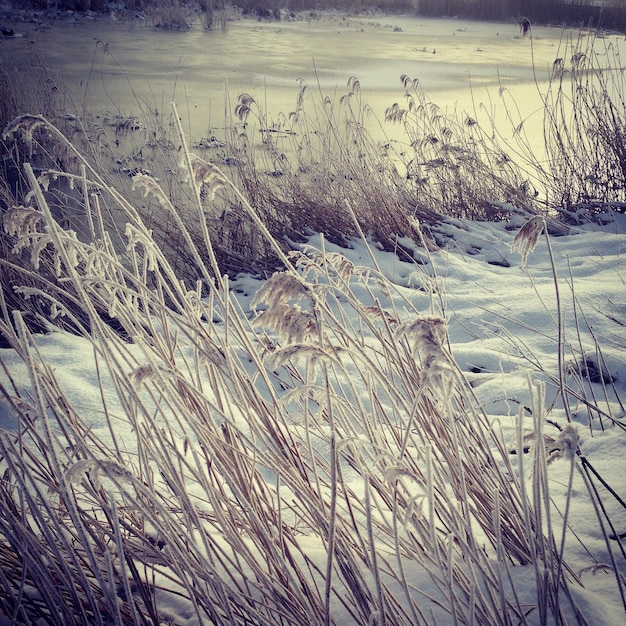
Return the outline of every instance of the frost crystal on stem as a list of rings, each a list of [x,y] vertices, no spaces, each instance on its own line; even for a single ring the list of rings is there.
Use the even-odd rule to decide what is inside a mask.
[[[5,141],[18,132],[22,133],[27,144],[29,145],[32,143],[33,133],[38,127],[45,127],[48,123],[44,117],[39,115],[26,114],[16,117],[11,123],[7,125],[2,135],[2,139]]]

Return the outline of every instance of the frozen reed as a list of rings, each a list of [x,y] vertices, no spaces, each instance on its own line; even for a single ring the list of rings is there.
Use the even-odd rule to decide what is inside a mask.
[[[192,233],[180,209],[157,180],[137,174],[133,184],[170,214],[188,248],[198,281],[182,281],[129,198],[108,184],[97,168],[42,117],[22,116],[4,134],[42,132],[65,145],[79,163],[80,176],[57,169],[36,174],[27,162],[23,167],[31,193],[5,215],[5,227],[27,262],[13,268],[24,281],[23,296],[38,298],[40,313],[82,336],[91,345],[102,398],[97,416],[74,402],[40,354],[22,310],[9,310],[5,283],[0,292],[0,331],[24,362],[28,383],[7,378],[0,391],[19,424],[15,431],[0,432],[0,613],[19,622],[62,624],[157,624],[177,619],[170,607],[200,624],[361,624],[365,625],[586,623],[569,590],[579,583],[563,559],[560,534],[545,519],[549,498],[545,447],[536,445],[530,482],[522,464],[514,468],[503,439],[482,410],[447,348],[446,323],[434,297],[427,316],[374,267],[356,266],[342,255],[310,246],[288,255],[248,200],[218,167],[192,154],[180,129],[181,178],[194,202],[184,208],[196,226]],[[284,264],[255,295],[253,315],[241,309],[215,256],[203,190],[225,195],[245,213]],[[47,183],[55,178],[72,183],[89,225],[81,237],[59,225],[48,202]],[[529,599],[516,595],[515,577],[530,570],[536,579],[535,596]],[[105,207],[115,204],[126,225],[112,240]],[[537,390],[535,415],[540,436],[543,398]]]

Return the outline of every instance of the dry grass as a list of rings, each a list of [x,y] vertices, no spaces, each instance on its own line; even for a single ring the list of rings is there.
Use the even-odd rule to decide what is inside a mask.
[[[561,57],[557,58],[553,67],[552,85],[545,97],[546,110],[545,129],[550,166],[555,194],[554,203],[569,210],[580,204],[591,203],[626,203],[626,86],[623,66],[618,49],[604,40],[589,37],[564,43]]]
[[[422,92],[418,82],[403,75],[404,103],[388,107],[385,123],[401,127],[404,141],[374,139],[371,130],[378,125],[377,136],[384,136],[384,124],[374,119],[362,96],[358,78],[349,78],[345,94],[328,97],[318,87],[302,84],[291,112],[272,117],[253,96],[241,93],[234,104],[225,93],[224,136],[195,139],[194,148],[205,161],[218,164],[241,191],[283,250],[312,232],[321,232],[332,242],[342,242],[361,231],[386,249],[395,249],[399,237],[422,238],[414,227],[414,217],[424,226],[450,215],[482,219],[508,219],[509,206],[548,217],[560,212],[570,220],[590,219],[599,206],[623,207],[623,133],[624,87],[617,51],[608,48],[601,64],[589,38],[564,44],[563,59],[569,54],[577,65],[569,69],[559,62],[544,98],[547,160],[533,148],[505,90],[502,99],[516,128],[517,147],[507,144],[493,121],[482,122],[485,116],[443,111]],[[142,200],[131,190],[131,179],[117,174],[145,171],[160,180],[200,251],[204,246],[194,228],[195,198],[181,181],[174,119],[139,100],[135,112],[121,112],[109,121],[92,119],[86,106],[72,107],[83,112],[79,119],[64,119],[68,100],[57,88],[55,99],[49,101],[35,89],[29,91],[29,80],[17,85],[6,72],[6,124],[25,109],[44,113],[98,169],[108,188],[116,188],[132,201],[178,275],[193,283],[197,272],[186,240],[182,238],[176,220],[151,197]],[[243,271],[267,272],[276,267],[276,256],[238,199],[219,192],[209,202],[207,185],[200,192],[219,265],[231,274]],[[5,205],[20,201],[29,188],[17,174],[21,160],[27,159],[36,166],[80,173],[76,155],[62,142],[36,133],[33,145],[15,153],[15,144],[4,146],[18,188],[4,188]],[[59,189],[55,207],[71,220],[75,202]],[[563,225],[552,220],[551,232],[564,231]],[[97,46],[94,56],[108,53]],[[110,208],[108,222],[116,224]]]
[[[583,471],[612,559],[616,560],[589,464],[578,453],[576,434],[569,429],[548,449],[539,445],[516,467],[448,351],[444,315],[435,292],[426,317],[373,267],[356,267],[341,255],[327,252],[323,242],[360,234],[390,248],[399,234],[424,242],[418,225],[446,214],[499,219],[499,201],[537,212],[536,199],[524,186],[525,175],[471,119],[448,118],[423,96],[415,82],[404,78],[407,107],[391,107],[387,116],[407,130],[407,146],[380,145],[366,132],[368,111],[355,78],[336,102],[302,87],[294,112],[273,122],[250,95],[240,96],[224,143],[234,165],[226,173],[205,143],[192,154],[174,109],[171,123],[143,110],[138,131],[120,122],[119,136],[134,147],[123,162],[106,128],[80,121],[62,132],[40,115],[19,116],[5,132],[2,145],[23,173],[16,187],[5,186],[0,332],[24,361],[30,389],[9,378],[0,391],[20,426],[0,434],[0,612],[24,623],[103,624],[155,624],[170,619],[163,607],[176,601],[195,618],[217,624],[334,624],[344,618],[355,624],[527,623],[535,619],[585,624],[569,593],[578,582],[562,558],[568,519],[552,524],[547,464],[558,457]],[[86,338],[93,348],[102,396],[100,425],[63,390],[31,338],[31,330],[52,322]],[[256,295],[253,320],[230,293],[227,272],[282,266]],[[552,375],[565,398],[584,399],[591,418],[612,421],[601,401],[566,383],[565,351],[582,352],[563,332],[559,305],[560,372]],[[549,241],[544,218],[534,217],[516,240],[526,260],[542,233]],[[537,579],[530,607],[514,593],[516,574],[529,567]],[[141,164],[145,145],[157,176],[139,172],[127,180],[111,175],[111,162],[131,170]],[[533,388],[534,437],[543,442],[544,400],[541,387]],[[289,254],[289,242],[313,231],[323,233],[321,246]],[[586,145],[561,139],[575,136],[562,119],[548,134],[565,151]],[[622,119],[606,104],[596,108],[605,121]],[[519,417],[518,448],[527,444]],[[605,147],[587,155],[608,158]],[[566,177],[576,188],[573,167]],[[546,183],[559,179],[543,172]]]
[[[400,77],[405,90],[405,108],[396,103],[386,110],[386,120],[403,126],[408,144],[400,155],[417,201],[428,208],[440,207],[442,213],[475,219],[502,219],[504,215],[498,203],[508,203],[532,213],[539,209],[526,173],[497,141],[491,127],[485,129],[472,117],[466,113],[444,112],[421,91],[418,80],[405,76]]]
[[[618,564],[625,554],[624,547],[605,503],[605,497],[614,498],[622,508],[626,505],[612,486],[607,483],[585,456],[580,445],[580,434],[574,416],[574,407],[581,406],[587,417],[590,436],[596,430],[614,428],[626,431],[619,418],[625,410],[613,377],[607,369],[602,348],[594,330],[587,320],[585,310],[577,295],[573,278],[570,274],[566,282],[571,300],[572,315],[575,322],[573,330],[566,331],[564,319],[567,314],[562,291],[562,281],[557,272],[547,223],[541,217],[534,217],[521,228],[514,240],[512,247],[519,248],[525,266],[540,237],[544,236],[550,258],[555,296],[555,327],[557,350],[557,372],[547,370],[542,363],[530,361],[534,369],[555,388],[562,405],[566,423],[562,425],[548,418],[549,411],[545,411],[545,391],[538,386],[540,401],[533,409],[535,427],[528,439],[545,442],[545,461],[548,465],[556,459],[566,459],[571,463],[566,493],[571,493],[575,471],[580,474],[590,502],[594,509],[610,565],[606,568],[614,573],[617,588],[623,602],[626,602],[626,581],[620,572]],[[539,468],[542,474],[546,518],[551,525],[547,481],[544,468]],[[569,501],[563,514],[560,554],[563,554],[567,533]],[[548,423],[557,429],[559,434],[556,439],[544,433],[543,426]],[[523,355],[524,351],[517,339],[506,332],[507,340]],[[602,392],[598,393],[589,382],[600,383]],[[620,327],[624,327],[624,321],[618,318],[612,320]]]
[[[332,99],[302,82],[293,112],[272,119],[251,95],[241,94],[234,109],[235,119],[225,125],[232,130],[226,139],[233,152],[237,169],[235,179],[277,238],[287,236],[298,238],[311,232],[323,232],[330,240],[341,241],[356,233],[352,212],[356,214],[359,225],[378,242],[388,247],[399,234],[415,235],[409,218],[413,215],[434,217],[428,210],[421,211],[385,149],[368,132],[367,127],[371,117],[369,109],[361,99],[359,81],[353,77],[348,82],[348,92],[342,96]]]
[[[531,485],[510,465],[510,456],[448,352],[445,321],[432,301],[432,315],[424,316],[374,268],[356,266],[321,246],[288,256],[246,199],[217,167],[193,156],[181,135],[196,228],[191,233],[173,201],[156,180],[139,174],[134,182],[170,212],[190,248],[200,280],[193,290],[183,284],[129,199],[106,186],[88,160],[82,160],[82,185],[78,187],[91,233],[83,242],[54,219],[45,188],[49,173],[36,177],[28,163],[24,172],[32,190],[29,203],[5,214],[5,226],[29,257],[22,270],[25,278],[44,265],[55,277],[57,288],[39,294],[50,306],[50,317],[63,316],[92,345],[102,393],[100,427],[93,427],[90,411],[75,404],[40,355],[21,314],[2,307],[1,331],[25,362],[30,392],[12,381],[1,388],[20,427],[0,434],[0,503],[1,612],[20,621],[74,624],[158,624],[171,618],[163,607],[174,601],[199,620],[219,624],[339,624],[342,618],[355,624],[526,623],[536,611],[561,623],[577,614],[568,588],[578,583],[563,560],[553,528],[543,526],[549,500],[545,452],[537,445]],[[251,320],[236,302],[215,256],[201,191],[205,186],[238,202],[284,265],[255,296],[256,316]],[[119,251],[104,228],[100,198],[106,191],[114,197],[127,223]],[[529,566],[536,575],[536,597],[528,607],[513,592],[516,569]],[[40,117],[24,116],[13,124],[10,132],[57,132]],[[536,394],[537,432],[541,432],[543,398]],[[105,310],[123,332],[114,331],[101,313]]]
[[[598,34],[582,31],[575,37],[564,38],[556,55],[548,87],[538,89],[543,105],[543,125],[545,154],[539,154],[526,135],[525,120],[520,118],[517,108],[506,90],[501,90],[502,99],[514,127],[518,150],[513,158],[522,163],[532,182],[541,193],[541,200],[551,210],[559,213],[559,218],[569,223],[582,223],[610,207],[622,212],[626,204],[626,144],[624,130],[626,123],[626,84],[624,80],[624,67],[618,48]]]

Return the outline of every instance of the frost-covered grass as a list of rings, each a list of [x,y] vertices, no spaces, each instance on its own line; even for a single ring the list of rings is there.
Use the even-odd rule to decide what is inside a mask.
[[[175,106],[168,129],[162,119],[121,118],[114,131],[120,143],[143,132],[161,159],[159,177],[136,170],[127,187],[111,174],[108,129],[63,115],[62,102],[50,101],[46,114],[63,120],[63,133],[40,115],[19,115],[4,132],[5,164],[24,173],[3,185],[3,253],[0,263],[0,334],[8,345],[0,354],[0,618],[31,624],[620,624],[624,617],[625,583],[623,463],[624,454],[625,300],[622,73],[601,70],[592,50],[556,64],[546,103],[546,162],[532,152],[518,123],[519,151],[511,161],[497,133],[469,117],[447,117],[420,91],[419,83],[404,76],[405,106],[390,106],[386,117],[406,132],[406,145],[378,143],[367,131],[368,110],[355,77],[342,98],[317,100],[303,83],[294,113],[273,123],[251,95],[240,95],[224,142],[215,138],[190,146]],[[215,143],[233,155],[228,176],[213,161]],[[7,75],[2,83],[46,103],[45,90],[30,92]],[[3,117],[20,109],[18,98],[4,101]]]
[[[33,336],[23,312],[6,307],[8,285],[2,281],[0,330],[12,348],[1,353],[2,426],[0,433],[0,613],[21,623],[80,624],[565,624],[620,623],[624,598],[623,503],[620,466],[624,449],[624,296],[623,230],[618,217],[589,215],[589,223],[563,238],[549,236],[544,218],[501,204],[504,221],[493,225],[450,218],[432,226],[413,222],[416,240],[398,239],[394,255],[363,235],[341,249],[317,235],[287,254],[245,197],[216,166],[191,153],[180,132],[182,166],[194,231],[158,181],[140,173],[133,179],[136,190],[160,205],[177,227],[199,279],[195,286],[182,282],[130,199],[107,184],[104,174],[65,142],[81,173],[24,171],[32,194],[5,214],[4,223],[24,261],[18,271],[22,296],[38,299],[37,311],[69,330]],[[241,207],[283,266],[266,280],[244,275],[233,281],[220,270],[207,224],[206,201],[221,193]],[[48,184],[70,185],[86,216],[82,239],[58,223],[48,202]],[[61,143],[67,141],[40,117],[22,116],[10,129],[28,139],[42,129]],[[110,234],[104,196],[126,222],[125,232]],[[426,238],[440,245],[429,253]]]

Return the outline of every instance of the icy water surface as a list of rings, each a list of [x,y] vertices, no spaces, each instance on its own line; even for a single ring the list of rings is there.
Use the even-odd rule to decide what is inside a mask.
[[[204,32],[199,23],[188,32],[158,30],[144,23],[133,24],[103,20],[78,24],[56,23],[49,29],[38,31],[28,25],[15,26],[26,33],[25,39],[3,40],[0,50],[9,64],[27,63],[32,49],[49,68],[59,71],[71,86],[77,110],[84,104],[94,113],[136,115],[139,103],[155,110],[166,110],[173,99],[194,135],[201,136],[210,128],[223,127],[225,111],[231,111],[240,92],[249,92],[270,116],[293,111],[301,81],[331,97],[345,94],[348,77],[355,76],[360,80],[362,95],[379,119],[393,102],[402,102],[401,75],[417,78],[428,96],[440,106],[480,110],[502,109],[497,88],[508,87],[525,116],[540,108],[535,81],[546,82],[554,60],[563,54],[562,39],[579,34],[557,28],[534,27],[532,40],[521,37],[516,23],[487,23],[388,16],[361,16],[348,18],[324,13],[320,19],[289,22],[261,22],[250,18],[229,22],[226,31]],[[614,45],[623,45],[623,37],[614,37]]]

